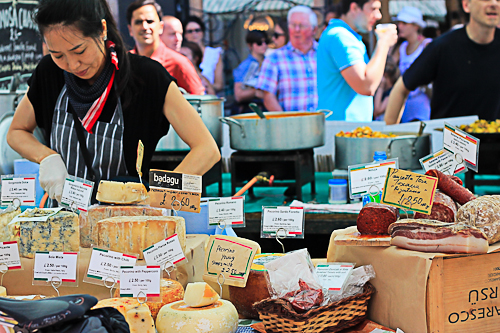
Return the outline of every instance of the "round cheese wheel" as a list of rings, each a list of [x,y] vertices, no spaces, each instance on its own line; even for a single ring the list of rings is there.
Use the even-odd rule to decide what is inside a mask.
[[[260,319],[257,311],[253,309],[253,304],[270,297],[267,285],[266,277],[265,275],[267,271],[264,266],[264,264],[280,257],[285,254],[273,253],[269,253],[267,254],[259,254],[255,256],[253,261],[246,285],[244,288],[232,286],[229,286],[229,291],[230,299],[236,308],[238,312],[242,317],[252,319]]]
[[[184,301],[180,301],[168,304],[162,307],[158,314],[156,321],[156,328],[159,333],[233,333],[237,331],[238,327],[238,314],[235,308],[231,302],[224,300],[219,300],[211,305],[198,308],[193,308],[186,305]]]

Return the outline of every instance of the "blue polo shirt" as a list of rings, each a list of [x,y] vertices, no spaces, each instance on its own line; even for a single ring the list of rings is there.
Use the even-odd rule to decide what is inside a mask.
[[[360,62],[368,63],[369,60],[366,48],[360,35],[353,30],[343,21],[339,19],[332,19],[320,38],[317,53],[317,69],[318,109],[327,109],[334,112],[327,120],[340,120],[362,122],[368,122],[372,121],[373,115],[373,97],[361,95],[355,92],[348,84],[342,76],[341,71]]]

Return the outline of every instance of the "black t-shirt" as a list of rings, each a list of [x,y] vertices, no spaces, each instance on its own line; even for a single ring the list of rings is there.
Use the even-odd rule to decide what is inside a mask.
[[[149,165],[158,142],[161,137],[167,134],[169,127],[169,123],[162,111],[169,84],[176,81],[161,64],[149,58],[132,54],[128,54],[135,83],[132,102],[126,107],[122,104],[124,123],[123,148],[126,167],[130,176],[138,176],[135,167],[136,163],[138,140],[142,141],[144,145],[144,157],[142,171],[147,176],[149,172]],[[50,147],[50,135],[54,110],[57,99],[65,83],[62,71],[53,61],[49,54],[41,60],[29,81],[28,97],[34,108],[37,125],[45,130],[46,141]],[[110,122],[117,103],[116,92],[112,90],[99,118],[101,122]]]
[[[480,119],[493,120],[500,118],[500,30],[496,29],[494,41],[486,45],[477,44],[468,38],[465,28],[461,28],[447,33],[437,38],[425,48],[421,54],[403,75],[403,81],[407,89],[411,91],[422,85],[433,83],[433,95],[431,101],[431,119],[474,115],[478,115]]]

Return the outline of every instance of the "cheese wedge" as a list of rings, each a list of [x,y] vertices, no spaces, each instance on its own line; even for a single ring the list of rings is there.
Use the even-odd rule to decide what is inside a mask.
[[[147,191],[145,187],[142,183],[136,183],[130,182],[126,183],[109,181],[102,180],[99,185],[96,197],[97,200],[101,202],[115,204],[128,204],[137,203],[143,201],[147,199],[148,195]]]
[[[219,296],[215,290],[205,282],[195,282],[187,285],[184,297],[184,301],[188,306],[193,307],[201,307],[213,304],[218,300],[219,300]]]
[[[0,296],[7,296],[6,288],[2,286],[0,286]]]
[[[137,299],[124,297],[125,298],[112,298],[99,301],[92,309],[96,309],[106,307],[112,307],[116,309],[124,316],[126,321],[129,325],[130,331],[132,333],[155,333],[155,325],[148,306],[145,304],[140,304]]]

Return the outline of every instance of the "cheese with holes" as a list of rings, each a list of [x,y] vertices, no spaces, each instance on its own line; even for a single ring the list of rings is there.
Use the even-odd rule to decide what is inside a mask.
[[[168,304],[161,308],[156,321],[156,328],[159,333],[233,333],[237,331],[238,327],[238,314],[235,308],[231,302],[222,299],[209,306],[198,308],[193,308],[186,305],[184,301],[180,301]]]
[[[213,304],[220,298],[216,291],[205,282],[195,282],[187,285],[184,298],[184,302],[191,307],[202,307]]]
[[[121,205],[94,205],[89,207],[87,213],[80,213],[79,220],[80,218],[80,247],[90,247],[97,244],[98,238],[97,222],[106,218],[124,216],[162,216],[167,214],[168,210],[146,206],[128,205],[123,206]]]
[[[187,282],[203,282],[203,276],[205,263],[205,250],[207,242],[208,242],[209,236],[205,234],[186,234],[186,248],[185,255],[188,262],[184,265],[187,272]]]
[[[0,242],[11,241],[13,236],[10,230],[9,225],[13,218],[18,215],[21,214],[21,209],[19,208],[16,210],[6,211],[9,209],[7,209],[0,213]]]
[[[124,316],[126,321],[129,325],[130,331],[132,333],[155,333],[155,328],[154,323],[149,307],[145,304],[140,304],[136,298],[129,298],[125,297],[123,298],[112,298],[99,301],[92,309],[96,309],[106,307],[111,307],[116,309]]]
[[[171,216],[126,216],[122,217],[114,217],[102,220],[97,223],[98,229],[98,246],[114,251],[130,254],[139,254],[139,258],[143,259],[143,250],[164,239],[174,234],[177,234],[183,251],[185,251],[186,235],[184,218]]]
[[[110,181],[106,181],[102,180],[99,184],[96,199],[101,202],[113,204],[128,204],[137,203],[146,200],[148,196],[145,186],[141,183],[128,182],[126,183]]]

